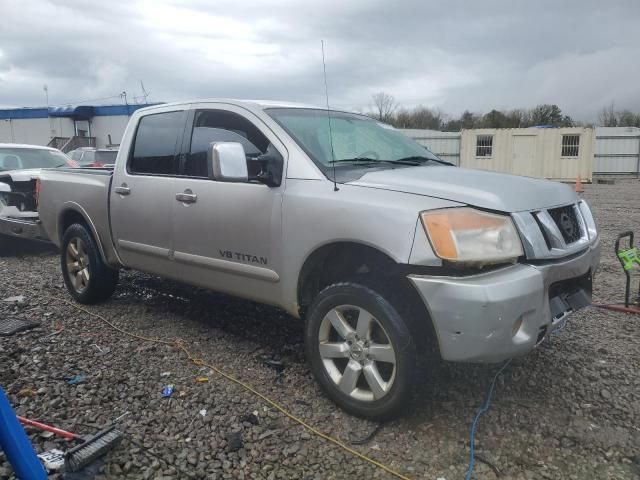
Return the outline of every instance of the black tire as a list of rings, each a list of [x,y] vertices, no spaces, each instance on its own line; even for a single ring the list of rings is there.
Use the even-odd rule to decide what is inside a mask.
[[[15,246],[15,242],[13,238],[5,235],[0,235],[0,256],[10,253]]]
[[[416,348],[408,324],[402,317],[399,310],[379,292],[371,288],[357,283],[347,282],[331,285],[320,292],[309,309],[305,329],[305,339],[306,355],[312,371],[325,393],[344,410],[359,417],[381,420],[385,420],[398,415],[410,400],[416,376]],[[390,388],[382,397],[365,400],[356,398],[340,390],[336,382],[330,375],[320,354],[320,343],[321,327],[324,317],[335,308],[347,305],[351,305],[365,310],[371,314],[382,328],[388,342],[393,347],[395,358],[395,371]],[[346,362],[351,362],[352,356]]]
[[[61,267],[65,284],[72,297],[78,302],[84,304],[95,304],[106,300],[112,295],[118,282],[119,274],[118,270],[110,267],[103,261],[96,243],[91,234],[83,224],[71,224],[64,233],[61,249]],[[72,278],[67,261],[67,254],[70,242],[76,244],[79,240],[86,248],[86,268],[88,272],[88,280],[82,288],[77,288]]]

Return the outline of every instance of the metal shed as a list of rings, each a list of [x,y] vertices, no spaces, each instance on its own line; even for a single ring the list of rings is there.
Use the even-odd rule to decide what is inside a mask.
[[[520,129],[478,129],[462,131],[460,153],[460,166],[468,168],[490,170],[534,177],[565,181],[575,181],[579,176],[582,181],[588,182],[592,181],[595,134],[593,128],[541,128],[535,127]]]
[[[421,129],[398,129],[404,134],[408,136],[420,144],[426,147],[432,152],[441,158],[454,164],[459,166],[460,158],[460,132],[444,132],[435,130]]]
[[[594,159],[594,174],[640,174],[640,128],[634,127],[598,127],[596,130],[596,135]]]

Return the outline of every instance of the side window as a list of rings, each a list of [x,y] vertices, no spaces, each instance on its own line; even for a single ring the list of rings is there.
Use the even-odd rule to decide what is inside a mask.
[[[75,161],[79,161],[82,155],[82,152],[76,150],[71,153],[71,159]]]
[[[568,135],[562,135],[562,140],[561,157],[578,157],[579,152],[579,148],[580,134],[570,134]]]
[[[179,170],[179,161],[176,152],[177,143],[184,127],[185,111],[179,111],[147,115],[141,118],[136,133],[133,151],[129,163],[128,169],[130,173],[157,175],[177,175]]]
[[[95,159],[95,152],[91,151],[85,151],[82,160],[82,162],[85,163],[90,164],[88,163],[93,163]]]
[[[477,135],[476,140],[476,157],[492,157],[493,136],[491,135]]]
[[[184,176],[208,178],[207,159],[207,152],[209,144],[213,142],[237,142],[243,145],[247,157],[256,157],[262,154],[267,153],[278,155],[275,149],[268,140],[253,123],[241,116],[232,112],[220,110],[199,110],[195,113],[191,139],[190,149],[186,157],[184,168]],[[259,169],[257,162],[248,162],[249,176],[259,173],[253,169]]]

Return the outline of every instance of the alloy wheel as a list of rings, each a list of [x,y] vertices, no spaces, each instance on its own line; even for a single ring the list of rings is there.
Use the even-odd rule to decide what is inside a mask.
[[[364,309],[353,305],[341,305],[330,310],[322,320],[319,330],[319,351],[325,370],[338,389],[343,393],[357,400],[364,401],[377,401],[389,392],[395,379],[397,358],[396,354],[387,334],[379,321],[370,313]]]
[[[87,289],[90,279],[90,272],[89,268],[90,262],[85,242],[80,237],[74,237],[68,243],[66,251],[66,263],[68,276],[74,289],[78,293],[82,293]]]

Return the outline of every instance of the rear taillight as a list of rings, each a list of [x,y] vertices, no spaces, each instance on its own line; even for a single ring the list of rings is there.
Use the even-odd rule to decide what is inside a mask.
[[[105,163],[103,162],[98,161],[94,161],[88,166],[96,168],[104,167]]]
[[[38,206],[39,202],[39,198],[41,186],[41,180],[38,178],[35,183],[35,188],[34,197],[36,206]]]

